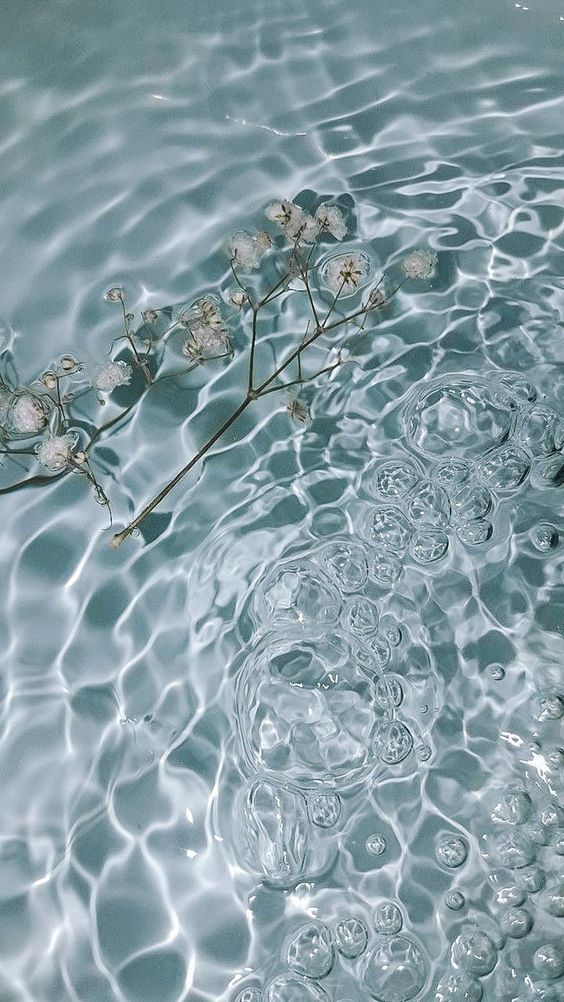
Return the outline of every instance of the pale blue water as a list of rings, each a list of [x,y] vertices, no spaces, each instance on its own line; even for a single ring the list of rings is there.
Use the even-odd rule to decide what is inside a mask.
[[[564,191],[562,54],[564,6],[559,0],[393,3],[344,1],[72,3],[5,0],[1,10],[1,345],[12,353],[8,376],[24,386],[69,351],[92,373],[119,332],[119,311],[102,297],[111,286],[124,285],[131,309],[189,303],[205,292],[228,288],[223,242],[232,229],[256,224],[271,198],[331,196],[353,207],[358,240],[378,268],[420,245],[440,255],[436,277],[403,289],[381,321],[359,341],[357,361],[308,394],[309,420],[293,424],[284,397],[267,396],[228,433],[198,476],[184,481],[133,539],[112,551],[107,516],[82,476],[66,475],[3,493],[1,651],[0,1000],[6,1002],[275,1002],[446,999],[528,1002],[564,999],[564,505],[562,491],[564,392]],[[171,477],[241,398],[245,321],[235,335],[236,360],[155,385],[129,417],[92,447],[92,463],[120,527]],[[4,461],[1,486],[41,473],[28,455]],[[139,374],[102,408],[106,421],[140,395]],[[79,414],[85,428],[98,408],[91,393]],[[295,314],[285,305],[277,330],[287,334]]]

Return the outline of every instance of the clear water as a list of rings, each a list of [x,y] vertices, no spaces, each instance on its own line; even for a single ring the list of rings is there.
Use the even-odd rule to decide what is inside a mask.
[[[353,197],[362,242],[379,263],[421,244],[441,255],[437,279],[402,296],[363,349],[362,364],[315,392],[310,423],[298,429],[272,396],[230,433],[199,476],[171,496],[149,536],[110,550],[105,515],[77,476],[2,496],[2,539],[0,996],[4,1002],[231,1000],[277,1002],[433,999],[438,998],[519,1000],[564,998],[562,715],[564,594],[563,502],[559,476],[564,380],[562,69],[564,8],[559,0],[394,3],[284,2],[85,4],[4,1],[0,13],[2,230],[0,240],[4,336],[23,382],[66,350],[95,365],[118,330],[104,290],[123,283],[134,307],[183,302],[216,285],[225,268],[220,247],[227,231],[256,220],[267,199],[308,191]],[[215,425],[239,391],[238,365],[217,376],[149,395],[133,419],[100,445],[95,459],[118,521],[127,521]],[[391,461],[411,464],[411,495],[384,496]],[[470,462],[468,491],[456,467],[455,489],[436,476],[444,458]],[[379,616],[378,630],[366,630],[379,671],[366,679],[362,616]]]

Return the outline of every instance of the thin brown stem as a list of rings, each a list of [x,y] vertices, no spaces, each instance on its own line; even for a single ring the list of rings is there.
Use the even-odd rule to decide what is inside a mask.
[[[142,511],[139,515],[120,532],[114,535],[111,542],[113,548],[119,547],[123,541],[131,535],[148,515],[155,509],[174,488],[198,463],[253,401],[254,397],[247,395],[234,411],[228,417],[214,434],[191,459]]]

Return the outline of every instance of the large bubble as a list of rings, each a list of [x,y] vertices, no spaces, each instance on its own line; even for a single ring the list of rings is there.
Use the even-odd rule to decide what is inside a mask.
[[[452,944],[451,955],[453,966],[460,968],[467,974],[478,977],[485,976],[493,970],[497,962],[497,951],[495,945],[488,935],[476,927],[466,926]]]
[[[251,871],[257,872],[269,882],[279,886],[291,887],[302,877],[306,861],[309,837],[309,822],[305,799],[298,793],[290,790],[280,784],[272,783],[257,779],[241,789],[237,799],[236,810],[237,849],[243,852],[243,861]]]
[[[406,1002],[417,997],[424,987],[427,979],[427,959],[421,948],[407,936],[399,935],[382,939],[369,954],[363,972],[363,985],[376,1002]]]
[[[313,979],[321,979],[328,975],[333,967],[334,957],[334,950],[329,930],[321,922],[310,922],[299,928],[291,937],[287,945],[286,957],[288,965],[298,974]]]
[[[374,689],[378,678],[372,656],[359,648],[337,635],[330,634],[322,639],[298,642],[278,640],[265,644],[249,658],[237,680],[236,701],[236,718],[242,744],[249,762],[257,771],[275,778],[283,774],[285,781],[307,789],[318,784],[330,788],[347,786],[368,775],[376,761],[373,747],[377,725],[377,714],[382,713],[375,700]]]
[[[418,389],[406,409],[405,424],[408,437],[417,451],[427,456],[449,455],[468,458],[480,456],[490,449],[503,443],[511,432],[514,408],[509,394],[504,398],[494,400],[489,383],[479,377],[452,374],[438,379]]]
[[[264,1002],[328,1002],[328,997],[325,991],[318,986],[300,978],[282,975],[275,978],[265,987]]]
[[[278,563],[257,585],[255,601],[255,612],[261,623],[272,629],[277,627],[286,629],[290,626],[325,628],[336,622],[340,614],[341,601],[338,593],[324,572],[306,559],[291,559]]]

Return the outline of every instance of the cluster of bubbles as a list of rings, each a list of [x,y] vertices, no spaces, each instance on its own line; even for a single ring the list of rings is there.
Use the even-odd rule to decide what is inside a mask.
[[[564,997],[564,928],[559,927],[559,920],[564,919],[564,872],[561,861],[564,856],[564,750],[553,742],[562,736],[564,699],[561,693],[546,690],[533,694],[528,706],[535,739],[528,744],[514,735],[517,745],[525,750],[525,774],[517,781],[496,787],[485,799],[488,804],[488,830],[481,835],[482,853],[489,867],[489,883],[495,895],[494,917],[479,916],[458,928],[450,949],[451,970],[438,983],[435,999],[439,1002],[457,998],[477,1002],[484,997],[523,1002],[537,1000],[560,1002]],[[441,837],[436,847],[436,860],[444,866],[456,869],[466,861],[467,841],[456,834]],[[445,904],[456,914],[466,907],[465,895],[458,888],[445,895]],[[493,973],[494,980],[485,996],[481,980]]]
[[[339,853],[339,834],[346,820],[345,797],[382,780],[392,770],[406,771],[429,758],[432,750],[423,740],[440,706],[440,679],[430,660],[426,666],[425,702],[415,689],[409,669],[411,636],[405,626],[385,613],[383,592],[393,589],[408,560],[421,567],[441,560],[455,541],[475,547],[491,539],[496,508],[528,480],[543,491],[564,481],[564,426],[554,411],[538,402],[534,387],[518,376],[449,377],[427,383],[412,396],[404,415],[407,442],[416,455],[368,466],[361,480],[365,498],[355,502],[352,535],[344,535],[340,526],[307,547],[282,556],[257,582],[252,600],[253,637],[234,676],[234,717],[245,780],[237,794],[234,831],[239,862],[270,886],[289,890],[328,871]],[[453,881],[443,897],[449,919],[449,971],[433,982],[430,958],[415,937],[405,932],[403,911],[393,901],[382,902],[374,911],[372,934],[364,917],[349,915],[330,925],[313,918],[292,931],[284,944],[282,973],[267,972],[263,985],[240,989],[236,1002],[296,1002],[329,1000],[336,969],[354,965],[355,981],[374,1002],[406,1002],[420,997],[475,1002],[483,998],[563,1000],[564,940],[553,925],[564,916],[564,871],[547,880],[538,855],[564,856],[564,785],[555,793],[557,772],[564,777],[564,751],[554,742],[531,753],[551,792],[538,804],[529,789],[506,787],[491,810],[491,830],[482,842],[500,914],[469,914],[463,879],[471,844],[458,830],[440,831],[434,845],[435,866]],[[535,692],[529,705],[535,729],[562,727],[564,697],[554,689]],[[559,546],[557,529],[541,522],[530,531],[531,543],[542,554]],[[367,856],[386,858],[386,833],[375,828],[363,841]],[[503,679],[503,665],[490,665],[491,678]],[[513,996],[507,989],[509,974],[520,982]]]
[[[378,1002],[406,1002],[417,997],[428,983],[429,973],[429,959],[424,949],[414,936],[404,930],[404,917],[401,909],[394,901],[382,901],[374,908],[371,933],[366,922],[357,916],[339,917],[332,927],[317,920],[312,920],[297,927],[287,938],[282,951],[282,959],[287,969],[285,973],[277,975],[267,982],[263,991],[256,987],[243,988],[236,997],[236,1002],[303,1002],[307,1000],[327,1001],[329,997],[325,989],[319,983],[330,975],[338,961],[348,971],[354,971],[363,988]]]

